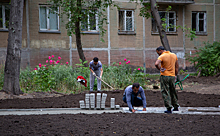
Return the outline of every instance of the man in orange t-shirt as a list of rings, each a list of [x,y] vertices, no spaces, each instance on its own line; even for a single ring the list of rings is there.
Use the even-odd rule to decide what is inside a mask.
[[[168,110],[163,112],[167,113],[172,113],[171,109],[174,107],[173,111],[178,111],[179,104],[178,103],[178,97],[175,88],[175,79],[178,73],[179,63],[178,65],[178,60],[176,54],[169,52],[171,51],[166,51],[163,46],[161,46],[157,48],[156,51],[159,56],[156,62],[155,63],[156,68],[159,70],[160,70],[161,76],[160,75],[161,88],[161,92],[164,102],[165,106],[167,109]]]

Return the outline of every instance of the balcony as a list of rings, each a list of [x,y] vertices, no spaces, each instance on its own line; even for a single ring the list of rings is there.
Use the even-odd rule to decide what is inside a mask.
[[[168,4],[181,5],[191,4],[195,3],[194,0],[156,0],[158,4]],[[150,2],[150,0],[144,0],[144,2]]]

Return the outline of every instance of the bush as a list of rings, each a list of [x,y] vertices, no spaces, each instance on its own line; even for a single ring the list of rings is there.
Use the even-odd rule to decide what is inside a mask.
[[[2,90],[4,82],[4,66],[0,65],[0,90]]]
[[[211,45],[208,41],[207,43],[203,43],[206,45],[204,47],[194,48],[198,49],[196,51],[192,56],[188,55],[187,56],[186,58],[199,70],[197,71],[201,71],[200,75],[203,76],[211,76],[215,75],[220,72],[220,51],[219,53],[220,47],[220,42],[215,42],[212,44]]]
[[[30,70],[30,68],[27,68],[20,71],[20,75],[19,79],[21,90],[26,93],[30,93],[34,91],[44,92],[48,92],[52,90],[63,93],[78,93],[89,89],[90,81],[90,72],[89,67],[84,67],[80,59],[81,64],[75,64],[75,67],[69,66],[67,61],[64,65],[61,62],[61,57],[58,57],[57,62],[52,54],[52,57],[49,56],[45,64],[39,63],[34,70]],[[146,90],[146,84],[150,81],[146,80],[148,74],[143,74],[143,67],[138,67],[132,71],[130,65],[130,61],[125,60],[124,58],[124,62],[120,62],[116,64],[115,62],[110,66],[103,65],[103,74],[102,79],[111,86],[116,89],[123,89],[129,85],[133,84],[135,82],[139,82],[142,87]],[[87,87],[85,87],[76,81],[78,76],[83,76],[87,81]],[[4,67],[0,67],[0,84],[3,88],[4,74]],[[104,83],[102,83],[102,90],[111,90],[111,88]],[[95,89],[98,83],[95,81],[94,88]],[[88,62],[83,62],[86,63]]]

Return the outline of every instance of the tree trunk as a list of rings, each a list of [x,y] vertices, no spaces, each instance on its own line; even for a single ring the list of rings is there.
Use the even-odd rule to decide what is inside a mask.
[[[159,33],[161,41],[162,44],[167,51],[171,51],[167,37],[166,33],[162,28],[162,22],[159,14],[158,11],[156,3],[156,0],[150,0],[151,7],[151,11],[154,18],[157,23],[157,26]]]
[[[77,48],[79,56],[79,57],[82,61],[83,62],[87,61],[86,60],[86,59],[83,52],[81,41],[80,25],[81,18],[79,16],[78,19],[76,23],[75,24],[75,32],[76,40]],[[81,7],[81,0],[77,0],[77,7]],[[77,11],[75,12],[79,12],[80,14],[81,10],[82,9],[77,8]],[[86,67],[89,65],[86,63],[83,65]]]
[[[21,55],[22,37],[22,26],[23,12],[24,0],[11,0],[10,14],[9,25],[9,30],[7,52],[6,60],[5,64],[4,75],[4,83],[2,91],[16,95],[23,94],[23,93],[20,88],[19,80],[20,70]]]

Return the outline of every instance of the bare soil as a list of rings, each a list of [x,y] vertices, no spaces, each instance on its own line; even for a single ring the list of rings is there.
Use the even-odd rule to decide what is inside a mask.
[[[106,113],[102,114],[90,114],[92,115],[83,114],[69,115],[71,114],[53,115],[36,115],[16,116],[12,115],[4,116],[0,116],[0,136],[17,135],[31,136],[36,135],[49,135],[65,136],[68,135],[73,136],[86,135],[91,136],[98,135],[121,135],[125,136],[142,135],[144,136],[149,135],[205,135],[220,135],[220,115],[192,115],[170,114],[139,114],[119,113],[111,114]],[[20,109],[43,108],[70,108],[79,107],[79,100],[84,100],[86,92],[79,94],[71,94],[67,95],[54,92],[48,93],[37,92],[30,94],[25,94],[18,96],[10,95],[0,91],[0,109]],[[177,86],[180,107],[218,107],[220,104],[220,78],[214,77],[200,77],[198,78],[190,76],[183,82],[183,92]],[[144,91],[147,98],[147,107],[160,107],[164,106],[162,98],[160,93],[160,89],[152,89]],[[123,90],[118,90],[117,92],[109,91],[103,91],[103,93],[107,93],[106,107],[110,107],[110,98],[115,98],[116,104],[124,107],[128,106],[122,100]]]

